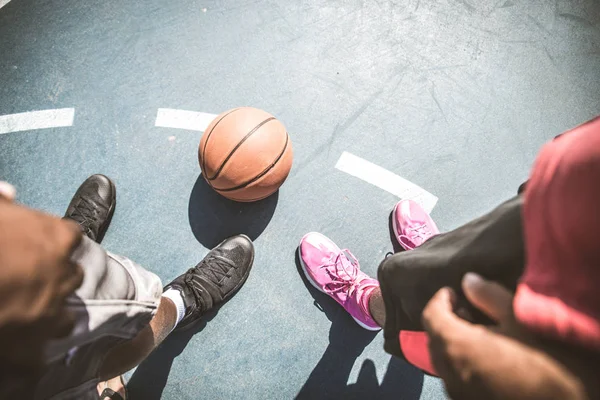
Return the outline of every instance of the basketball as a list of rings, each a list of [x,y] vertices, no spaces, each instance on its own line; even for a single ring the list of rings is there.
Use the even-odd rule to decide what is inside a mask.
[[[250,107],[242,107],[230,110],[217,116],[206,129],[201,139],[199,147],[199,162],[204,178],[213,189],[225,197],[235,201],[246,202],[261,200],[276,192],[286,179],[292,166],[293,154],[291,141],[284,125],[272,115],[262,110]]]

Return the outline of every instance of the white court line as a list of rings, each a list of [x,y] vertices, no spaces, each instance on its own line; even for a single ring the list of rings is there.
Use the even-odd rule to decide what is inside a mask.
[[[0,8],[4,7],[7,4],[12,0],[0,0]]]
[[[0,134],[30,130],[60,127],[72,126],[74,118],[74,108],[64,108],[62,109],[53,109],[27,112],[15,114],[4,115],[0,116]]]
[[[204,131],[217,115],[213,114],[174,109],[159,108],[157,114],[155,126],[162,127],[182,129],[198,131]]]
[[[370,183],[403,199],[409,199],[413,200],[423,207],[429,213],[432,211],[438,201],[437,197],[415,184],[381,167],[359,157],[347,152],[343,152],[336,164],[335,168]]]

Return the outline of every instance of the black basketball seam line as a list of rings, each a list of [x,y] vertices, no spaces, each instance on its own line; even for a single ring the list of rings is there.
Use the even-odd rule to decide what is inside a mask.
[[[229,198],[228,196],[228,199],[239,202],[245,202],[249,203],[250,202],[254,202],[264,200],[268,197],[271,195],[250,199],[241,199],[237,200],[233,198]]]
[[[232,113],[240,109],[242,107],[239,107],[232,110],[231,110],[221,117],[215,124],[208,133],[207,139],[206,139],[204,147],[203,147],[201,155],[202,159],[202,163],[201,167],[203,174],[205,173],[206,163],[205,154],[207,145],[211,135],[214,130],[221,121],[226,117]],[[212,186],[209,181],[208,183],[212,188]]]
[[[289,143],[289,135],[286,131],[286,140],[285,145],[282,151],[273,163],[263,171],[259,174],[250,180],[241,185],[231,188],[221,189],[213,187],[215,191],[223,192],[227,192],[236,190],[241,189],[256,181],[268,173],[279,161],[284,155]]]
[[[256,126],[249,132],[248,132],[244,138],[238,142],[225,159],[212,177],[206,177],[210,181],[216,179],[222,171],[225,165],[230,159],[236,151],[240,148],[243,143],[259,129],[263,126],[270,121],[275,119],[273,116],[264,120]]]
[[[262,177],[268,173],[279,161],[285,152],[288,146],[289,140],[289,135],[286,131],[286,141],[284,147],[282,151],[270,166],[269,166],[259,174],[248,181],[242,184],[232,188],[227,188],[221,189],[213,187],[216,191],[226,192],[241,189],[254,182]]]
[[[205,156],[206,148],[211,135],[214,130],[219,123],[226,117],[232,113],[242,108],[243,107],[239,107],[229,111],[218,120],[208,133],[208,135],[201,153],[202,163],[201,167],[203,175],[205,172],[206,163]],[[211,187],[213,186],[208,182]]]
[[[225,165],[233,155],[249,137],[253,135],[256,131],[269,122],[276,119],[275,117],[269,117],[260,123],[255,127],[240,141],[236,145],[222,163],[216,172],[214,176],[206,178],[210,181],[216,179],[222,171]]]

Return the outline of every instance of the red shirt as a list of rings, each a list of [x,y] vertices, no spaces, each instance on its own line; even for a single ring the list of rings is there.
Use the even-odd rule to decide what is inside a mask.
[[[600,351],[600,116],[566,133],[543,147],[534,165],[525,193],[523,212],[524,233],[526,249],[526,266],[514,300],[514,308],[517,319],[531,330],[539,334],[573,344]]]

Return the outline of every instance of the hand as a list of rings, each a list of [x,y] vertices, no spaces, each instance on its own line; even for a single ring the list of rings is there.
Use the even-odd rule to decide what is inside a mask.
[[[432,362],[436,370],[445,383],[448,392],[453,399],[574,399],[585,398],[576,382],[576,378],[559,363],[542,350],[532,347],[536,340],[518,325],[512,310],[512,302],[513,294],[497,283],[486,281],[477,275],[470,273],[465,275],[462,285],[466,297],[472,304],[498,323],[495,327],[489,328],[471,323],[458,317],[453,310],[455,303],[455,295],[451,289],[443,288],[430,300],[423,313],[423,323],[430,339],[429,346]]]
[[[0,360],[4,367],[35,369],[42,365],[44,346],[49,339],[64,337],[70,333],[74,323],[73,316],[66,310],[66,299],[81,285],[84,271],[70,260],[71,253],[80,243],[82,235],[78,226],[74,223],[14,204],[4,196],[0,196]]]

